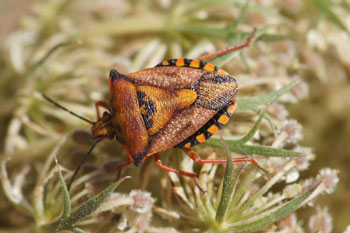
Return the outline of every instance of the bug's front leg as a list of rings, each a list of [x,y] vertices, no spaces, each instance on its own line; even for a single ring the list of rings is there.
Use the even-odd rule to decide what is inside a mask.
[[[203,163],[226,163],[227,160],[225,159],[201,159],[196,152],[190,149],[183,149],[186,154],[193,160],[196,162]],[[246,156],[246,157],[233,158],[232,161],[233,162],[235,163],[240,162],[250,162],[259,169],[265,173],[267,173],[267,171],[262,167],[258,164],[256,160],[250,157]]]
[[[211,58],[217,57],[218,56],[232,51],[239,50],[241,49],[249,46],[254,37],[256,32],[256,28],[255,28],[249,37],[246,42],[232,46],[226,48],[221,50],[216,51],[212,53],[206,54],[198,58],[198,60],[205,60]]]
[[[97,115],[97,119],[100,119],[101,117],[101,113],[99,108],[102,107],[107,108],[105,109],[109,109],[109,103],[106,101],[101,100],[96,102],[95,103],[96,111]]]
[[[163,165],[161,161],[158,153],[154,155],[154,157],[155,161],[159,168],[160,168],[168,172],[172,172],[180,175],[185,176],[192,178],[195,184],[200,190],[202,193],[207,192],[200,186],[199,182],[198,178],[197,178],[195,173],[187,172],[179,170]]]

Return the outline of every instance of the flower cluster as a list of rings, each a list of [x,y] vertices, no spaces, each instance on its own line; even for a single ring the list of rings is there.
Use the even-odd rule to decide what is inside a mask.
[[[324,83],[330,82],[329,76],[345,80],[350,71],[349,65],[350,43],[348,35],[337,15],[344,19],[350,17],[348,12],[340,10],[329,19],[315,23],[304,11],[311,8],[314,14],[324,11],[319,0],[308,3],[300,0],[266,1],[210,1],[195,1],[155,0],[150,1],[104,0],[88,4],[84,1],[49,0],[45,2],[32,0],[29,13],[23,17],[17,30],[5,38],[1,48],[0,67],[4,70],[0,94],[1,111],[0,116],[7,127],[1,130],[3,137],[1,161],[1,192],[0,211],[11,213],[0,217],[0,222],[7,222],[7,228],[37,232],[67,230],[80,232],[84,229],[93,232],[191,232],[195,231],[238,232],[262,230],[268,232],[331,232],[333,228],[332,219],[327,206],[317,205],[318,195],[333,193],[339,180],[337,169],[322,168],[316,177],[304,179],[316,156],[311,148],[303,146],[303,125],[289,117],[288,105],[310,98],[308,79],[311,76]],[[101,99],[108,100],[109,89],[106,75],[111,68],[126,73],[154,66],[164,59],[184,57],[195,58],[208,52],[244,41],[254,29],[258,29],[252,46],[242,51],[212,60],[214,64],[220,65],[239,81],[240,89],[237,99],[238,107],[231,120],[220,132],[223,139],[216,137],[194,148],[202,158],[233,158],[247,156],[257,161],[257,167],[248,162],[223,165],[194,163],[181,152],[172,149],[161,154],[165,164],[197,174],[200,185],[206,192],[201,192],[191,179],[162,171],[147,161],[141,169],[131,168],[124,169],[122,176],[132,176],[121,184],[115,181],[118,166],[128,157],[121,146],[114,142],[100,143],[72,186],[69,195],[65,188],[82,155],[86,153],[92,140],[87,133],[74,130],[86,127],[80,120],[45,102],[40,93],[46,93],[68,108],[90,119],[96,119],[93,103]],[[312,216],[301,216],[296,209],[311,205],[315,212]],[[341,112],[341,105],[333,104],[328,108],[335,113]],[[310,114],[321,115],[308,109],[303,109]],[[55,157],[59,160],[59,166],[54,166]],[[334,13],[330,5],[328,14]],[[330,49],[332,56],[327,55]]]

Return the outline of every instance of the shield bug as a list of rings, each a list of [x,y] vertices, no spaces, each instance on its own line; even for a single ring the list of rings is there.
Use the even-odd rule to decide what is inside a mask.
[[[60,108],[92,124],[91,133],[95,141],[92,147],[86,155],[72,177],[69,187],[86,159],[91,153],[96,144],[104,139],[115,139],[122,144],[128,153],[129,161],[121,166],[120,169],[132,163],[139,167],[147,157],[154,155],[155,162],[162,169],[192,178],[197,186],[201,189],[196,174],[175,169],[162,164],[158,153],[171,148],[180,148],[194,161],[202,163],[225,163],[227,159],[202,159],[190,148],[206,140],[219,131],[221,127],[227,123],[236,108],[236,103],[233,98],[238,90],[238,82],[223,70],[212,64],[205,62],[205,59],[212,58],[225,53],[247,47],[254,37],[254,31],[245,43],[240,44],[202,56],[197,59],[173,59],[164,61],[152,68],[148,68],[134,73],[123,74],[113,69],[109,74],[110,96],[110,102],[100,101],[96,102],[96,108],[98,119],[95,123],[70,111],[48,97],[44,94],[45,98]],[[262,170],[255,160],[249,157],[234,158],[232,162],[251,162]],[[101,117],[100,107],[107,109]]]

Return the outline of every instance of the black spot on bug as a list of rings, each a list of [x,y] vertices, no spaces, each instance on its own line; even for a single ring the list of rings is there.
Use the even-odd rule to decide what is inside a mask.
[[[184,66],[186,67],[190,67],[190,63],[192,62],[192,59],[186,59],[185,57],[184,62]]]
[[[144,92],[138,91],[137,92],[137,96],[139,101],[145,101],[143,100],[146,96],[146,94]]]
[[[146,128],[148,129],[152,128],[154,122],[153,121],[151,118],[151,116],[157,112],[156,106],[152,100],[147,100],[146,95],[147,94],[141,91],[137,91],[137,96],[139,104],[139,106],[141,111],[141,115],[145,124]]]
[[[170,59],[169,61],[168,59],[169,65],[170,66],[176,66],[176,63],[177,59]]]
[[[198,69],[203,69],[207,63],[207,62],[201,60],[200,63],[200,68]]]

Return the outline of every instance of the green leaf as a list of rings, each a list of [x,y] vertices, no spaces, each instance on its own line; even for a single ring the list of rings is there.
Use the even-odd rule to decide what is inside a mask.
[[[243,155],[251,155],[253,154],[260,155],[268,157],[297,157],[302,155],[298,152],[288,150],[277,148],[270,147],[266,146],[250,145],[243,145],[240,149],[240,153]]]
[[[313,4],[318,8],[320,12],[329,18],[331,22],[332,22],[336,25],[341,29],[349,33],[350,33],[349,29],[346,26],[342,21],[336,14],[332,9],[333,5],[331,1],[327,0],[312,0]]]
[[[62,219],[68,219],[68,218],[70,215],[71,210],[70,197],[68,189],[63,177],[63,176],[56,157],[55,156],[55,160],[58,176],[59,180],[61,184],[63,194],[64,206],[63,214]]]
[[[251,110],[257,112],[259,112],[259,106],[267,104],[274,102],[277,98],[281,96],[287,92],[292,88],[298,84],[298,80],[293,82],[283,87],[282,88],[261,96],[248,98],[240,99],[237,102],[237,110]]]
[[[241,144],[248,142],[252,137],[253,139],[253,137],[257,131],[259,127],[261,122],[264,115],[264,113],[262,113],[257,121],[253,127],[247,134],[237,141],[238,142],[243,143]]]
[[[230,227],[228,230],[234,232],[238,233],[239,232],[252,232],[257,230],[266,225],[271,224],[288,215],[300,207],[301,204],[314,193],[319,186],[320,185],[316,185],[308,191],[296,198],[284,204],[279,208],[266,216],[264,216],[260,218],[259,219],[247,224]]]
[[[274,42],[284,40],[292,40],[296,38],[292,35],[286,34],[270,34],[266,33],[262,35],[259,38],[259,40],[266,42]]]
[[[236,191],[235,192],[233,197],[230,203],[228,208],[230,213],[234,213],[235,212],[240,208],[239,203],[239,202],[244,195],[247,191],[247,188],[258,178],[256,169],[255,169],[253,170],[252,170],[245,176],[240,179],[240,182]],[[230,216],[229,216],[230,218],[232,217]],[[242,202],[241,205],[243,204]]]
[[[275,127],[274,126],[272,120],[269,115],[264,112],[265,111],[260,111],[260,116],[259,118],[253,127],[245,136],[238,140],[237,139],[237,143],[239,143],[243,144],[249,141],[254,136],[258,129],[263,118],[265,118],[269,123],[272,129],[274,130]]]
[[[104,191],[97,195],[91,198],[80,206],[77,210],[70,215],[68,219],[62,219],[57,227],[57,231],[73,229],[73,225],[77,222],[88,216],[92,213],[100,206],[104,203],[111,194],[125,179],[130,178],[131,177],[125,177],[120,179],[116,182],[105,189]]]
[[[234,172],[233,164],[232,159],[233,159],[233,155],[228,151],[226,146],[225,143],[222,138],[221,138],[223,146],[225,147],[227,161],[226,166],[224,180],[223,184],[222,193],[220,199],[220,200],[216,214],[216,221],[220,224],[222,223],[225,217],[226,211],[227,213],[228,204],[231,198],[234,188],[237,179],[238,173]]]
[[[239,140],[233,140],[225,139],[225,143],[227,144],[229,150],[243,155],[259,155],[269,157],[297,157],[301,155],[300,153],[283,149],[257,145],[248,145],[240,143]],[[217,137],[213,137],[203,143],[212,146],[222,148],[221,144],[220,139],[216,138]]]

